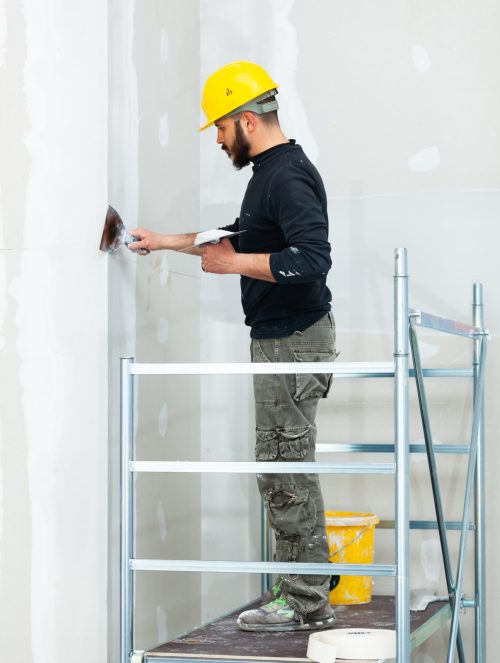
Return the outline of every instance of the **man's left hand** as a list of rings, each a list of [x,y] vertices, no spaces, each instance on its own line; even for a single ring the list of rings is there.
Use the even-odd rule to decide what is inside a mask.
[[[202,265],[203,270],[207,272],[219,274],[225,274],[238,273],[236,264],[238,255],[234,249],[229,239],[225,239],[217,244],[207,244],[203,246]]]

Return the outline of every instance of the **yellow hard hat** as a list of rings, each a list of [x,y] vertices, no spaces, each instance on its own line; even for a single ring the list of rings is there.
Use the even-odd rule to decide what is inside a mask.
[[[243,61],[238,61],[227,64],[213,73],[206,81],[202,95],[201,106],[207,118],[208,122],[200,128],[201,132],[218,120],[244,110],[251,110],[257,113],[262,113],[277,109],[278,105],[275,100],[267,103],[262,103],[266,97],[276,94],[278,86],[261,66],[251,62]]]

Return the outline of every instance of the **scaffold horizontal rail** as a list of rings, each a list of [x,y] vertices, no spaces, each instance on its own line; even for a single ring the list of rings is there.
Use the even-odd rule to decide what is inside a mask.
[[[224,461],[220,462],[210,461],[129,461],[129,472],[144,473],[202,473],[247,474],[274,474],[278,473],[289,474],[395,474],[395,463],[354,463],[302,462],[232,462]]]
[[[394,362],[288,362],[270,363],[264,362],[246,363],[242,362],[232,363],[138,363],[132,362],[129,367],[130,375],[244,375],[267,374],[317,374],[330,373],[336,378],[394,378]],[[473,370],[469,368],[430,368],[422,370],[425,377],[473,378]],[[409,369],[409,377],[415,377],[414,369]]]
[[[316,453],[394,453],[396,445],[388,443],[318,443],[316,446]],[[470,445],[466,444],[438,444],[434,443],[433,449],[434,453],[449,454],[468,454],[470,450]],[[419,454],[426,453],[426,449],[425,444],[410,444],[410,453]]]
[[[438,530],[438,523],[434,520],[410,520],[409,524],[410,530]],[[377,526],[378,529],[395,529],[395,521],[392,519],[381,519]],[[462,521],[446,521],[444,523],[446,530],[455,531],[461,531],[462,525]],[[474,531],[476,528],[474,523],[470,522],[468,527],[469,531]]]
[[[130,559],[129,563],[131,571],[169,571],[237,573],[262,573],[309,575],[327,575],[336,574],[341,575],[396,576],[396,565],[364,564],[302,563],[296,562],[253,562],[231,561],[187,560]]]
[[[385,377],[389,378],[394,376],[394,367],[393,362],[283,362],[276,363],[264,362],[246,363],[242,362],[232,363],[228,362],[220,363],[133,363],[130,367],[131,374],[194,375],[225,375],[276,374],[307,374],[330,373],[337,377]]]

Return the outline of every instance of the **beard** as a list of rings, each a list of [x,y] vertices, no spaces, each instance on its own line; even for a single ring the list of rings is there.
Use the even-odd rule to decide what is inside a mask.
[[[250,163],[250,158],[249,154],[250,150],[250,144],[244,134],[240,124],[240,120],[235,120],[235,137],[231,151],[223,143],[221,149],[225,151],[227,155],[232,161],[234,167],[238,170],[242,169]]]

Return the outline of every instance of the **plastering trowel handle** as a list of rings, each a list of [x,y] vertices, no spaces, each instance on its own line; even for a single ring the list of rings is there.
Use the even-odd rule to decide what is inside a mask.
[[[141,240],[138,238],[131,234],[127,232],[124,239],[124,243],[128,248],[128,244],[136,242]],[[140,255],[146,255],[150,253],[151,252],[147,249],[138,249],[138,250],[134,252]]]

